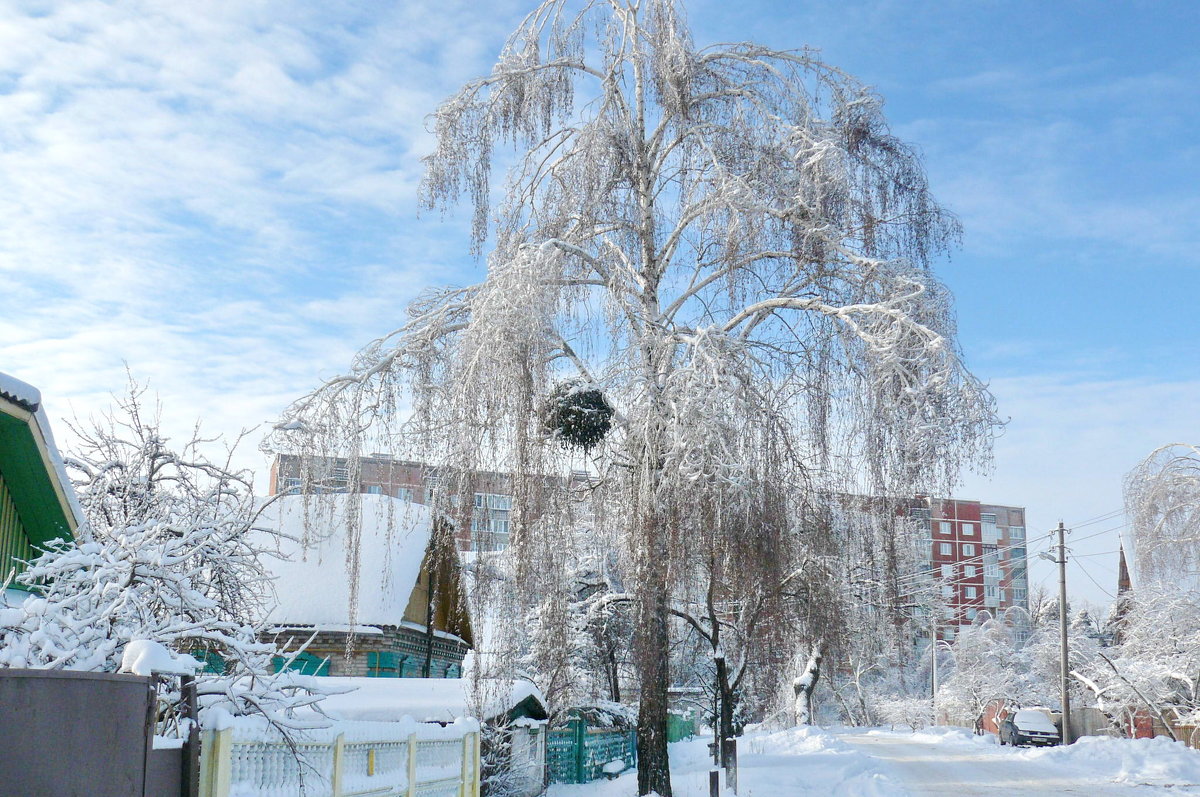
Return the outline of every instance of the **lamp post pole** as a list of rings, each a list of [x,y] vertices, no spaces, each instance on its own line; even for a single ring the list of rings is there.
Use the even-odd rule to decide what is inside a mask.
[[[1061,678],[1060,686],[1062,710],[1062,742],[1065,746],[1073,742],[1070,717],[1069,682],[1069,655],[1066,580],[1066,552],[1064,523],[1060,521],[1057,529],[1059,556],[1057,562],[1059,569],[1060,652],[1061,660],[1060,674]]]

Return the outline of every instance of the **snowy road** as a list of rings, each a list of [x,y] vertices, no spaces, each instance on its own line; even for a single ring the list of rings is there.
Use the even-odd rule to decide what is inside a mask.
[[[1067,748],[1016,749],[998,746],[991,737],[976,737],[959,728],[937,728],[916,732],[846,728],[826,729],[808,727],[776,731],[751,731],[739,741],[739,797],[922,797],[926,795],[1042,797],[1061,795],[1200,795],[1200,753],[1164,739],[1131,740],[1089,737]],[[671,744],[671,769],[675,797],[708,797],[708,773],[710,766],[705,737]],[[576,785],[553,784],[546,797],[631,797],[637,792],[634,772],[628,772],[615,780]]]
[[[973,738],[960,732],[941,736],[935,733],[855,732],[848,730],[836,734],[842,741],[879,762],[881,768],[898,786],[911,795],[990,795],[1000,793],[1014,797],[1042,797],[1046,795],[1116,795],[1143,794],[1166,791],[1176,794],[1200,794],[1200,789],[1190,777],[1172,777],[1162,768],[1151,766],[1147,772],[1145,756],[1133,755],[1127,762],[1107,748],[1088,751],[1087,745],[1066,750],[1054,748],[1032,750],[998,746],[991,737]]]

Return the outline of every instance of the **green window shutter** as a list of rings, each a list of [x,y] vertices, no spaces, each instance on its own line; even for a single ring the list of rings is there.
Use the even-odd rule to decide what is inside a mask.
[[[274,671],[278,672],[285,669],[305,675],[329,676],[329,660],[307,653],[301,653],[285,668],[287,658],[282,656],[274,656],[272,662]]]

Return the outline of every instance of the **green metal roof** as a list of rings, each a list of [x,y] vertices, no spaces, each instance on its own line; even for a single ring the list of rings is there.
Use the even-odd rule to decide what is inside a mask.
[[[7,487],[25,533],[32,545],[39,547],[56,538],[72,540],[76,521],[72,515],[67,492],[72,489],[70,484],[62,484],[50,451],[33,414],[17,403],[0,399],[0,472]]]

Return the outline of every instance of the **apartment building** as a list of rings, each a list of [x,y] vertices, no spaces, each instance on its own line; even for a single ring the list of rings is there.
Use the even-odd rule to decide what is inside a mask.
[[[374,454],[359,458],[356,475],[351,461],[343,458],[305,459],[295,455],[277,454],[271,466],[269,493],[323,492],[381,494],[423,505],[432,503],[445,475],[437,468],[421,462],[400,459],[384,454]],[[490,551],[505,549],[510,541],[511,479],[504,473],[476,473],[468,491],[469,506],[463,506],[461,494],[450,495],[449,499],[454,517],[456,546],[462,551],[483,550]]]
[[[971,624],[984,609],[995,616],[1012,607],[1028,608],[1028,577],[1026,539],[1026,513],[1024,508],[990,504],[968,500],[925,498],[916,500],[908,514],[919,522],[923,573],[940,589],[944,609],[936,624],[942,638],[953,639],[958,626]]]

